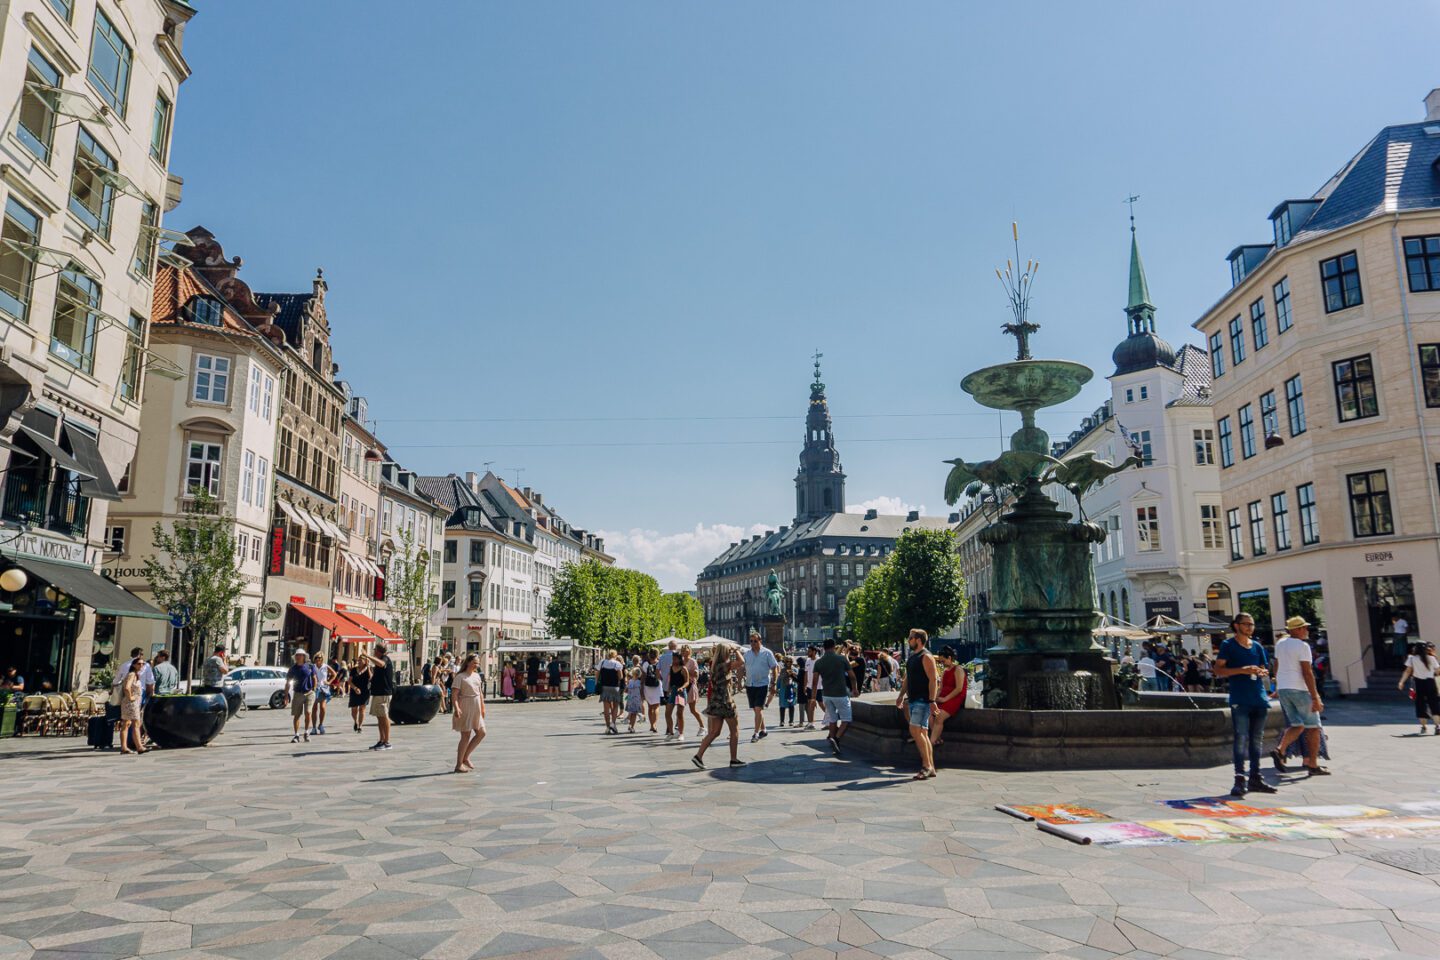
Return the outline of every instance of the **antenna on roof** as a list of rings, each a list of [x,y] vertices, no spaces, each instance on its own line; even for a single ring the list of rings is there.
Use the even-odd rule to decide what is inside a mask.
[[[527,469],[523,467],[512,467],[507,469],[515,471],[516,478],[515,481],[515,485],[518,489],[520,485],[520,475]]]
[[[482,464],[483,468],[489,473],[490,469],[496,461],[484,461]]]

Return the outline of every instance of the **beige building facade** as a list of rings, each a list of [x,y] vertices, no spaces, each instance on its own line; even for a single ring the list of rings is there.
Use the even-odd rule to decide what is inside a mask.
[[[1288,616],[1300,614],[1321,627],[1334,677],[1346,691],[1389,681],[1403,659],[1404,639],[1391,628],[1397,615],[1413,637],[1432,638],[1440,627],[1440,354],[1440,102],[1439,89],[1429,94],[1425,121],[1386,127],[1313,196],[1281,203],[1271,214],[1273,241],[1239,247],[1230,255],[1232,288],[1194,324],[1206,340],[1212,369],[1216,435],[1231,577],[1241,608],[1255,615],[1263,635],[1280,629]]]

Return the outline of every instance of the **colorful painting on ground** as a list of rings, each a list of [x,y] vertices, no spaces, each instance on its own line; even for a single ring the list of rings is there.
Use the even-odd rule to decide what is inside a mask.
[[[1325,819],[1360,819],[1392,816],[1391,812],[1384,809],[1359,805],[1331,805],[1327,806],[1286,806],[1271,812],[1299,817]]]
[[[1139,823],[1112,820],[1099,822],[1077,824],[1037,822],[1037,826],[1042,830],[1053,833],[1075,843],[1124,846],[1152,845],[1184,842],[1179,839]]]
[[[999,811],[1026,821],[1041,821],[1051,823],[1086,823],[1112,820],[1108,815],[1083,806],[1068,804],[1057,804],[1053,805],[1022,805],[1016,806],[996,805],[995,809]]]
[[[1367,839],[1434,839],[1440,836],[1440,820],[1421,818],[1386,817],[1351,820],[1336,820],[1330,822],[1349,836]]]
[[[1289,816],[1242,817],[1226,823],[1231,826],[1253,834],[1263,839],[1281,840],[1343,839],[1346,835],[1333,821],[1315,821]]]
[[[1241,827],[1230,821],[1213,818],[1194,819],[1150,820],[1141,822],[1146,826],[1186,842],[1246,842],[1267,839],[1264,835]]]
[[[1226,818],[1273,815],[1280,811],[1270,808],[1254,807],[1223,797],[1202,797],[1189,799],[1157,801],[1159,804],[1176,811],[1205,817]]]

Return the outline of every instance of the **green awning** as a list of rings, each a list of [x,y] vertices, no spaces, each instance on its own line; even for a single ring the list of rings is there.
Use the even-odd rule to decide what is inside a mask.
[[[7,557],[14,563],[64,593],[74,597],[100,614],[160,620],[169,620],[169,615],[157,609],[117,584],[101,576],[88,567],[22,556]]]

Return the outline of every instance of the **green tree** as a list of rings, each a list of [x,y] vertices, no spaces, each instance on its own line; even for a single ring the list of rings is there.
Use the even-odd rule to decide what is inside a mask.
[[[556,576],[552,598],[546,612],[554,632],[603,647],[612,647],[623,650],[639,650],[668,635],[697,640],[704,633],[703,610],[696,599],[685,593],[664,594],[654,578],[638,571],[609,567],[591,560],[563,567]]]
[[[390,576],[386,583],[386,600],[390,608],[396,632],[406,641],[410,652],[410,676],[419,677],[419,661],[424,655],[425,628],[433,611],[430,578],[430,558],[427,550],[416,545],[413,534],[409,528],[402,528],[399,534],[399,547],[390,562]]]
[[[902,535],[888,558],[868,574],[864,582],[846,596],[846,621],[852,625],[857,641],[866,647],[891,646],[903,640],[909,629],[919,627],[934,637],[957,622],[964,616],[967,601],[962,573],[953,535],[950,530],[914,530]]]
[[[245,586],[237,566],[234,535],[235,519],[220,512],[218,501],[205,489],[193,490],[191,512],[167,526],[159,521],[151,529],[155,553],[145,559],[143,569],[157,605],[169,611],[183,613],[192,632],[193,641],[188,647],[182,668],[184,678],[192,677],[195,650],[227,636],[236,616],[238,599]],[[172,659],[178,659],[178,651],[171,650]]]

